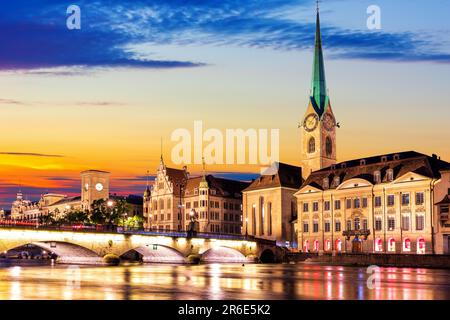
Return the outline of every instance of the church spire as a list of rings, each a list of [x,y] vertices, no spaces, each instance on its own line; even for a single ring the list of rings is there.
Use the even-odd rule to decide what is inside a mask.
[[[315,43],[315,48],[312,79],[311,88],[311,102],[317,114],[321,117],[327,107],[328,103],[328,99],[325,76],[325,72],[323,54],[322,46],[320,25],[319,8],[319,1],[317,0],[316,28]]]

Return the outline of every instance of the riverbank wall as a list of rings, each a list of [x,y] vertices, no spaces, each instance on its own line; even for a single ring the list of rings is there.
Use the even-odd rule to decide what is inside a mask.
[[[450,269],[450,255],[420,255],[398,254],[334,254],[293,253],[289,253],[287,257],[288,262],[294,262],[315,263],[332,265],[353,266],[365,266],[376,265],[382,267],[403,267],[426,268],[431,268]]]

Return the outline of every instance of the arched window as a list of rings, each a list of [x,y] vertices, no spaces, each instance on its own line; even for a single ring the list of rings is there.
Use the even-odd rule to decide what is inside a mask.
[[[375,241],[375,249],[374,247],[375,252],[382,252],[383,250],[383,244],[381,239],[379,238],[378,237]]]
[[[267,206],[268,210],[268,235],[271,236],[272,234],[272,204],[270,201]]]
[[[342,250],[342,241],[340,239],[336,239],[335,244],[335,249],[337,252],[341,252]]]
[[[326,241],[325,239],[325,249],[326,251],[330,251],[331,249],[331,242],[328,238]]]
[[[260,197],[260,226],[259,231],[260,229],[260,235],[264,235],[264,197]]]
[[[309,252],[309,242],[310,241],[306,240],[305,239],[303,248],[304,252]]]
[[[403,251],[406,252],[410,252],[411,250],[411,242],[409,238],[405,238],[403,241]]]
[[[391,238],[388,241],[388,251],[391,252],[395,252],[396,248],[396,244],[395,239]]]
[[[308,146],[308,153],[314,153],[315,151],[315,139],[316,138],[312,137],[309,139]]]
[[[314,251],[318,252],[320,248],[319,246],[319,242],[320,241],[316,240],[314,242]]]
[[[425,254],[426,243],[424,238],[418,238],[417,241],[417,254]]]
[[[326,153],[328,157],[331,157],[333,151],[333,147],[331,138],[329,137],[327,137],[326,140]]]

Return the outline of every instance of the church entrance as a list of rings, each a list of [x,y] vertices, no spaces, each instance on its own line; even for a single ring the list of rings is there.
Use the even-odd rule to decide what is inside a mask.
[[[361,253],[362,251],[362,240],[357,237],[356,236],[352,242],[352,253]]]

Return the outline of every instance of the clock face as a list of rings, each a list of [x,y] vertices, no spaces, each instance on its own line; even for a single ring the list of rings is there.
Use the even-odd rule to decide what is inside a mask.
[[[310,114],[305,118],[303,126],[307,132],[310,132],[316,129],[318,125],[319,121],[318,116],[315,114]]]
[[[95,187],[97,191],[102,191],[104,187],[103,186],[101,183],[97,183]]]
[[[84,187],[87,192],[89,189],[89,185],[87,182]]]
[[[327,114],[324,115],[323,122],[325,129],[329,131],[333,130],[333,129],[336,125],[335,120],[333,116],[327,113]]]

